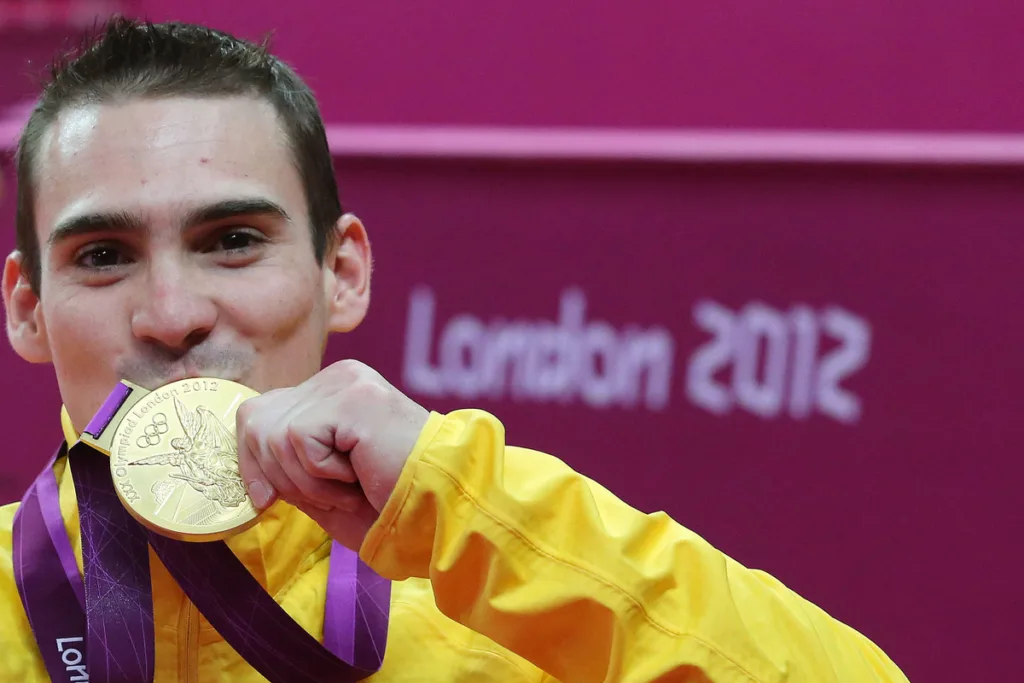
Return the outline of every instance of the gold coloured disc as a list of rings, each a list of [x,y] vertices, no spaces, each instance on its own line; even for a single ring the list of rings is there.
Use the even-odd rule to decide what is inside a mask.
[[[259,393],[238,383],[214,378],[194,378],[169,383],[145,395],[123,416],[114,433],[110,451],[110,467],[116,490],[123,504],[140,523],[160,534],[184,541],[219,541],[255,525],[259,514],[248,495],[239,472],[236,437],[236,413],[240,404]]]

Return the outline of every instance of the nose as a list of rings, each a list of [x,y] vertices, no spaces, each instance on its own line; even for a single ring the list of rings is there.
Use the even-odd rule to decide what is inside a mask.
[[[132,332],[137,339],[157,345],[174,354],[181,355],[207,338],[217,322],[217,308],[214,302],[204,290],[201,275],[190,272],[179,264],[164,264],[151,266],[144,283],[140,282],[135,293],[139,301],[133,312],[132,323]]]

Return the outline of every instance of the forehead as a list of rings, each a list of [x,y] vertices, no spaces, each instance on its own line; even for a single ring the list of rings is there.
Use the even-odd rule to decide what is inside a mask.
[[[304,192],[281,126],[270,103],[252,98],[236,97],[219,99],[174,98],[79,106],[64,110],[41,138],[35,161],[37,230],[44,241],[54,225],[76,213],[127,211],[138,212],[153,221],[170,220],[196,206],[236,198],[267,198],[285,207],[293,217],[305,217]]]

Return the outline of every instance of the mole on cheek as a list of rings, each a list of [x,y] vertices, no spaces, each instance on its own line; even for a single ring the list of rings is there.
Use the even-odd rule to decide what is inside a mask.
[[[204,157],[200,158],[200,164],[205,164],[209,163],[209,158]]]

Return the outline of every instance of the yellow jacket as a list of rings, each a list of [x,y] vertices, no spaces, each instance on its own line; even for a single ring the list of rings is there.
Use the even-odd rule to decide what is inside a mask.
[[[467,409],[447,415],[432,414],[389,502],[361,548],[361,557],[380,574],[395,581],[384,666],[368,682],[534,682],[663,681],[854,683],[907,681],[901,672],[873,643],[761,572],[744,568],[662,513],[643,515],[548,454],[505,446],[502,424],[486,413]],[[314,522],[287,504],[276,503],[257,526],[227,542],[249,570],[295,620],[314,635],[321,637],[330,540]],[[151,551],[157,681],[263,681],[198,613]],[[16,505],[0,507],[0,681],[27,683],[48,680],[13,579],[11,528]],[[81,550],[74,488],[63,459],[57,464],[61,509],[81,569]],[[65,413],[62,417],[69,444],[78,439]]]

